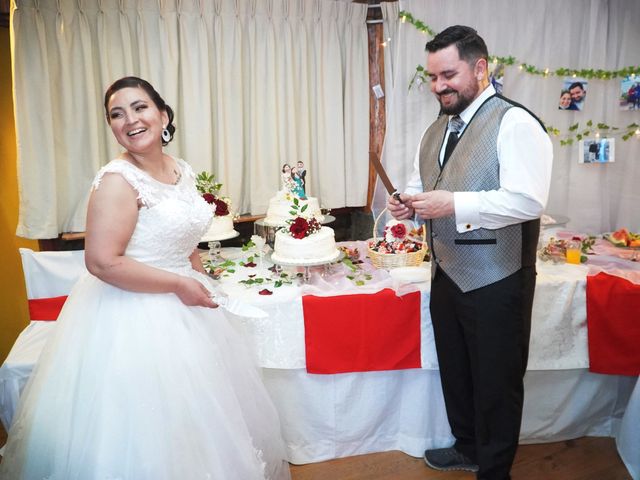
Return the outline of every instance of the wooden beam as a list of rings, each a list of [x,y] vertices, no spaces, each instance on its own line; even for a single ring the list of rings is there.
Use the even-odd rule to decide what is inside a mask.
[[[374,92],[374,87],[378,88],[385,93],[384,70],[384,50],[383,23],[367,24],[368,33],[369,55],[369,89],[370,101],[369,116],[370,120],[369,163],[369,175],[367,201],[364,211],[369,214],[372,210],[373,197],[377,176],[371,162],[373,156],[380,158],[386,130],[386,109],[385,97],[377,98]],[[378,20],[383,18],[380,8],[370,8],[366,20]],[[367,0],[370,5],[380,3],[379,0]]]

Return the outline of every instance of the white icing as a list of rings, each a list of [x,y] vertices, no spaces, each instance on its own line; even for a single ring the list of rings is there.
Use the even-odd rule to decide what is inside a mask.
[[[207,231],[203,237],[204,239],[213,238],[218,238],[222,237],[229,236],[235,233],[232,215],[227,215],[223,216],[214,216],[211,222]]]
[[[266,217],[264,219],[265,224],[271,226],[284,226],[287,220],[293,217],[290,212],[293,201],[291,197],[287,198],[287,192],[283,191],[279,191],[275,196],[270,199]],[[315,217],[320,223],[325,219],[321,212],[318,199],[314,197],[308,197],[304,200],[298,198],[299,206],[298,212],[306,218]],[[306,205],[308,205],[306,210],[300,213],[300,210]]]
[[[302,239],[296,239],[281,230],[275,233],[274,251],[271,258],[276,262],[286,262],[290,263],[301,262],[318,262],[334,260],[339,256],[339,251],[336,246],[334,232],[332,228],[323,226],[319,231],[309,236]]]

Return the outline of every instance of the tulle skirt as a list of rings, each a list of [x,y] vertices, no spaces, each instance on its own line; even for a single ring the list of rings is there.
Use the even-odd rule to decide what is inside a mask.
[[[229,324],[222,309],[187,307],[173,294],[149,294],[123,291],[87,274],[75,286],[60,315],[54,334],[44,349],[33,375],[24,392],[10,432],[0,472],[0,478],[8,480],[106,480],[289,479],[289,473],[277,413],[262,383],[250,352],[240,337]]]

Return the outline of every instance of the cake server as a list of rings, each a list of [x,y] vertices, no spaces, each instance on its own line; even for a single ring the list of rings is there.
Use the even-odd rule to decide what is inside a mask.
[[[265,311],[258,307],[236,299],[230,298],[224,294],[214,293],[212,296],[212,300],[222,308],[235,315],[253,318],[265,318],[269,316]]]

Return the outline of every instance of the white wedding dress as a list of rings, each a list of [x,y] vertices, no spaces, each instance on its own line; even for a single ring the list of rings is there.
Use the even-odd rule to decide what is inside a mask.
[[[47,344],[24,392],[11,429],[0,471],[2,480],[215,480],[289,479],[290,475],[276,411],[262,383],[248,348],[229,324],[222,308],[186,307],[175,294],[149,294],[121,290],[87,273],[74,287],[58,319],[55,332]],[[160,183],[128,162],[114,159],[98,173],[93,186],[97,189],[104,173],[120,173],[137,191],[143,207],[125,255],[158,268],[197,278],[211,289],[209,278],[193,270],[188,259],[207,227],[212,214],[210,208],[196,192],[192,167],[178,159],[183,177],[176,186]]]

